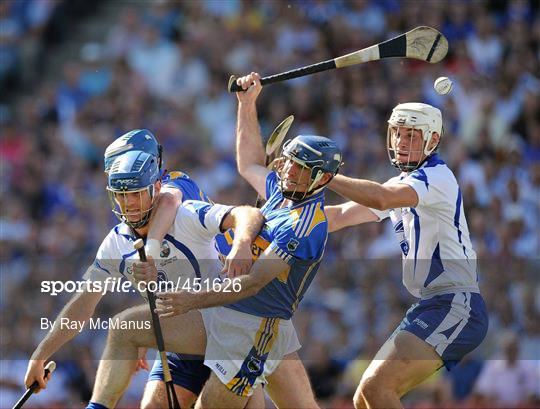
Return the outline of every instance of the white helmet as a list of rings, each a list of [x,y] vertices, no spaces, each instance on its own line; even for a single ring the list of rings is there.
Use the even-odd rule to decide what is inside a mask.
[[[434,132],[438,133],[441,138],[443,133],[442,120],[442,115],[439,109],[424,103],[412,102],[399,104],[394,108],[388,121],[387,144],[388,153],[392,164],[400,170],[409,172],[414,170],[422,164],[424,160],[417,162],[401,162],[396,159],[396,153],[391,141],[391,129],[397,127],[404,127],[422,130],[423,146],[422,151],[427,157],[437,148],[438,144],[430,149],[429,146]]]

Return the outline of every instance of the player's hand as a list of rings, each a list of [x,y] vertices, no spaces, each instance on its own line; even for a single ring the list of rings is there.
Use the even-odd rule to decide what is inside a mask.
[[[236,81],[237,84],[247,91],[243,92],[237,92],[236,94],[239,102],[245,104],[255,103],[256,100],[262,89],[262,86],[260,82],[260,74],[253,72],[251,74],[238,78]]]
[[[30,360],[27,369],[25,377],[25,384],[28,389],[36,380],[38,383],[38,387],[34,393],[38,393],[42,390],[46,388],[47,384],[51,377],[53,373],[49,373],[46,378],[44,378],[45,370],[45,360]]]
[[[133,263],[133,276],[137,282],[144,281],[146,282],[157,281],[158,277],[157,269],[155,265],[154,259],[148,255],[148,262],[137,261]]]
[[[245,243],[247,244],[232,247],[231,250],[225,260],[225,262],[221,273],[226,273],[229,278],[234,278],[239,276],[248,274],[250,270],[253,263],[252,258],[251,243]]]
[[[138,357],[137,364],[135,369],[135,373],[142,369],[149,371],[149,366],[146,358],[147,352],[147,348],[141,348],[143,347],[139,348],[138,349]]]
[[[192,303],[192,295],[187,291],[184,290],[176,292],[160,292],[156,293],[156,307],[155,311],[161,319],[171,317],[185,313],[193,309],[194,307]]]

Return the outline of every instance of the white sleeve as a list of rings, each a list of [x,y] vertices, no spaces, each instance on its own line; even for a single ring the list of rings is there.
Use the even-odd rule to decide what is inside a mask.
[[[121,255],[114,256],[114,242],[112,232],[112,230],[103,241],[98,250],[94,261],[87,269],[83,276],[83,280],[98,281],[102,281],[109,277],[122,277],[118,270],[119,259],[121,259]]]
[[[445,175],[441,169],[429,168],[421,168],[412,172],[398,182],[412,187],[417,193],[419,200],[418,204],[422,206],[431,206],[444,201],[448,193],[452,188],[449,183],[454,180],[453,175]]]
[[[378,222],[379,222],[389,217],[389,215],[390,209],[384,210],[379,210],[371,208],[368,209],[373,213],[379,218]]]
[[[177,221],[188,224],[191,232],[199,236],[203,240],[212,238],[216,235],[222,233],[221,227],[223,219],[235,207],[217,204],[210,204],[206,202],[193,200],[189,200],[183,202],[180,208],[181,214],[180,218],[177,216]]]

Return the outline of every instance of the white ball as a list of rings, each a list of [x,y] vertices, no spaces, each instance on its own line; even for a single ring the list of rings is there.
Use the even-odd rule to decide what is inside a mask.
[[[452,88],[452,81],[447,77],[440,77],[435,80],[434,84],[434,88],[437,93],[441,95],[445,95],[451,92]]]

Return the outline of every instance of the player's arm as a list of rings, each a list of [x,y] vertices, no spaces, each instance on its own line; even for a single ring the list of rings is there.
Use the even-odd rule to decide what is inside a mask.
[[[328,232],[334,232],[350,226],[358,225],[363,223],[379,221],[379,217],[369,208],[360,204],[350,201],[339,205],[331,206],[325,206],[325,213],[327,218],[328,228]]]
[[[178,208],[182,202],[183,194],[181,190],[173,187],[163,186],[157,198],[156,208],[152,211],[152,217],[149,223],[149,231],[147,236],[146,249],[146,254],[154,259],[158,259],[160,254],[161,244],[165,236],[173,224],[175,219]]]
[[[234,237],[231,250],[226,259],[222,272],[227,272],[229,277],[235,277],[241,275],[248,274],[252,264],[252,253],[251,248],[253,242],[264,225],[265,219],[259,209],[248,206],[240,206],[232,209],[223,219],[220,227],[222,231],[232,228],[234,229]]]
[[[271,249],[269,247],[258,259],[253,266],[249,275],[244,275],[235,279],[235,284],[233,288],[228,288],[229,292],[210,290],[212,291],[189,292],[185,291],[172,293],[157,293],[159,298],[156,303],[157,307],[157,311],[160,317],[169,317],[181,314],[194,309],[198,309],[230,304],[238,301],[242,299],[256,295],[261,289],[281,273],[289,269],[291,267],[284,261]]]
[[[418,203],[419,199],[417,192],[411,186],[399,183],[393,184],[381,184],[368,180],[351,178],[340,175],[336,175],[329,184],[330,189],[351,200],[357,203],[367,207],[379,210],[385,210],[394,208],[409,207],[416,207]]]
[[[248,273],[252,264],[251,245],[262,228],[265,220],[259,209],[248,206],[233,207],[197,201],[187,201],[185,208],[186,212],[183,219],[184,228],[188,229],[193,238],[210,243],[214,236],[230,228],[235,228],[234,239],[231,250],[226,259],[223,271],[227,270],[230,276],[234,276]],[[134,278],[138,281],[154,281],[157,277],[157,271],[154,262],[137,262],[133,263]]]
[[[44,381],[44,366],[46,361],[66,343],[79,334],[79,329],[69,329],[69,325],[61,325],[62,322],[71,323],[75,321],[86,323],[93,315],[96,307],[102,297],[102,292],[95,292],[83,291],[75,294],[57,316],[53,328],[40,343],[33,353],[29,362],[25,378],[25,384],[28,388],[35,380],[39,385],[39,389],[45,388],[48,379]]]
[[[262,141],[257,115],[256,100],[261,91],[260,76],[254,73],[238,79],[237,83],[249,91],[237,93],[238,102],[237,122],[236,153],[237,167],[240,174],[262,197],[266,197],[266,178],[269,172],[265,166],[265,153]]]

